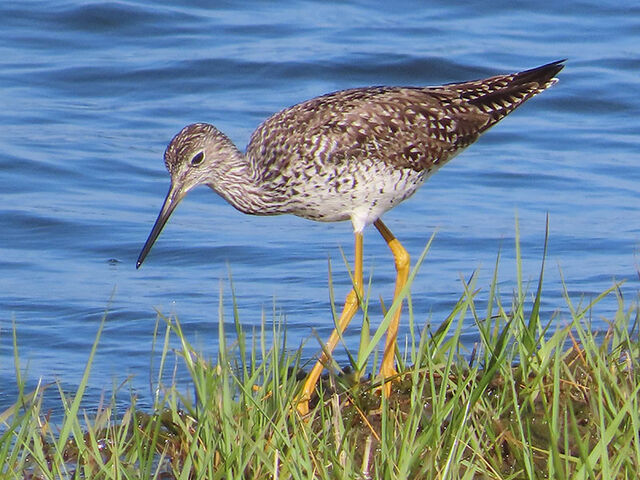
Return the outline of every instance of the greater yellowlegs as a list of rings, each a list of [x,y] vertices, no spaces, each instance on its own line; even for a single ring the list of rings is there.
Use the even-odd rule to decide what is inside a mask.
[[[186,126],[172,139],[165,152],[164,160],[171,177],[171,185],[158,217],[137,261],[137,268],[141,265],[171,214],[188,191],[199,185],[207,185],[243,213],[258,215],[292,214],[313,220],[329,222],[351,220],[355,235],[355,258],[353,288],[347,296],[338,324],[340,332],[344,331],[359,307],[363,292],[362,270],[363,228],[373,223],[392,251],[397,272],[394,300],[407,282],[410,264],[409,254],[380,219],[384,213],[415,193],[427,178],[518,106],[556,82],[555,76],[563,67],[563,61],[557,61],[534,69],[480,80],[433,87],[373,87],[344,90],[314,98],[281,111],[268,118],[253,133],[244,154],[222,133],[210,124],[198,123]],[[399,307],[389,325],[380,371],[383,380],[396,374],[394,357],[400,313]],[[302,413],[308,412],[308,402],[327,360],[323,354],[309,374],[299,396],[298,410]],[[341,336],[335,329],[326,345],[326,352],[331,353]],[[389,395],[390,385],[385,381],[382,392]]]

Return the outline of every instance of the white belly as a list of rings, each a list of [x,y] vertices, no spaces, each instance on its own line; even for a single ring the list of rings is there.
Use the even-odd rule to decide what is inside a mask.
[[[380,162],[360,162],[346,167],[342,170],[336,170],[327,175],[302,174],[289,185],[289,194],[288,211],[295,215],[313,220],[331,222],[352,219],[355,231],[359,231],[379,218],[386,212],[413,194],[422,184],[431,172],[419,172],[409,169],[393,169]]]

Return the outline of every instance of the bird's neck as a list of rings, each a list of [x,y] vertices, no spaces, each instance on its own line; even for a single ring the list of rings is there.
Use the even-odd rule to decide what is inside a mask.
[[[259,171],[249,157],[234,146],[234,150],[230,153],[225,162],[224,168],[219,171],[219,175],[216,184],[208,184],[231,205],[243,213],[257,215],[269,215],[277,213],[281,205],[276,193],[264,185]]]

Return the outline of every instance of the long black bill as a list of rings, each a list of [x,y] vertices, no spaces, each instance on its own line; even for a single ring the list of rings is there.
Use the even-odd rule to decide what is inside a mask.
[[[150,250],[174,210],[184,195],[180,189],[176,188],[172,185],[164,201],[163,205],[149,236],[139,256],[136,264],[136,268],[140,268]]]

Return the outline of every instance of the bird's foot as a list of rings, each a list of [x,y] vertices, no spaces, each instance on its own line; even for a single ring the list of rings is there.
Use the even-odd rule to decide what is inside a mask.
[[[309,414],[309,407],[310,395],[303,392],[296,396],[294,400],[294,405],[296,410],[300,416],[305,417]]]
[[[398,372],[392,363],[390,364],[385,364],[384,361],[380,368],[379,377],[381,384],[379,388],[382,395],[388,398],[391,394],[391,390],[392,382],[396,380],[399,376]]]

